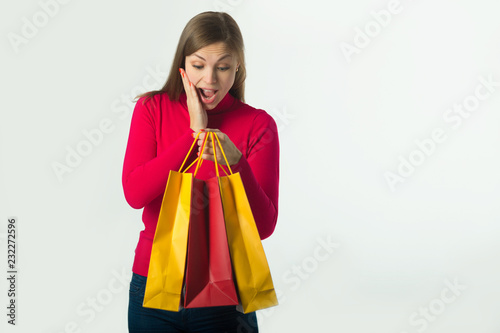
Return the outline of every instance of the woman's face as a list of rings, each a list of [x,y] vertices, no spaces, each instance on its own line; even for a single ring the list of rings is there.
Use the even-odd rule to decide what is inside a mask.
[[[189,80],[194,84],[197,89],[201,101],[205,109],[209,110],[215,108],[228,92],[234,83],[236,70],[238,65],[237,60],[233,54],[227,50],[226,45],[222,42],[218,42],[202,48],[185,58],[185,70]]]

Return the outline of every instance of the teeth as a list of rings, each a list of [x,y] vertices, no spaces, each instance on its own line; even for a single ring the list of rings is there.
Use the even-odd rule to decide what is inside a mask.
[[[207,89],[199,88],[202,94],[205,99],[210,100],[214,97],[217,91],[218,90]]]

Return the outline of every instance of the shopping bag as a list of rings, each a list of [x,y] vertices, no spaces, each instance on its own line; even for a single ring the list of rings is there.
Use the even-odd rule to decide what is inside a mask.
[[[179,311],[185,264],[191,200],[191,195],[193,175],[189,173],[170,172],[161,208],[152,248],[143,306],[172,311]]]
[[[233,174],[216,133],[215,138],[226,161],[230,175],[218,178],[230,254],[238,292],[241,303],[242,312],[247,313],[277,305],[278,303],[269,267],[246,193],[239,173]]]
[[[218,181],[216,177],[205,181],[195,180],[193,188],[193,202],[189,230],[186,270],[184,308],[237,305],[238,299],[234,283],[227,239]]]
[[[163,198],[153,242],[143,305],[144,307],[175,311],[179,311],[181,304],[181,297],[184,277],[188,236],[189,221],[191,213],[192,193],[194,175],[190,173],[180,172],[191,152],[198,137],[197,135],[191,147],[178,172],[171,170],[168,179]]]

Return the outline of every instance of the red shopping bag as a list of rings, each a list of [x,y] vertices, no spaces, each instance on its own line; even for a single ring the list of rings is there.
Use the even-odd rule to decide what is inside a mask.
[[[238,298],[234,282],[221,198],[218,177],[204,181],[194,178],[193,186],[191,211],[188,238],[188,244],[185,283],[184,308],[234,305],[238,305]]]

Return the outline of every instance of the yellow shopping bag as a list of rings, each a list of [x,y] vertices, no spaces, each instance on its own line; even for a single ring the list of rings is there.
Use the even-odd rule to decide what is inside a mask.
[[[230,172],[229,176],[218,177],[230,253],[238,291],[242,308],[242,312],[247,313],[277,305],[278,302],[267,260],[244,187],[239,173],[233,173],[226,159],[226,164]],[[225,158],[226,158],[217,135],[214,135]]]
[[[193,179],[202,161],[199,157],[193,163],[198,161],[197,169],[194,174],[182,172],[181,171],[197,140],[197,135],[192,145],[178,172],[171,170],[169,176],[165,190],[153,242],[143,305],[144,307],[175,311],[179,311],[180,307],[185,268],[188,234],[192,195]]]

